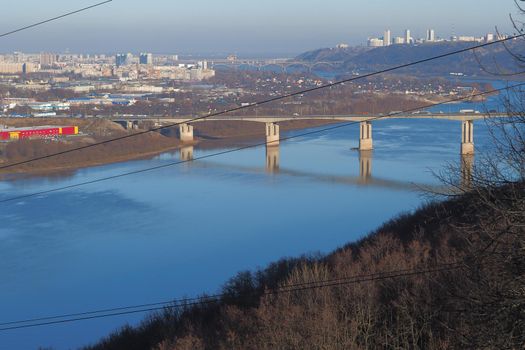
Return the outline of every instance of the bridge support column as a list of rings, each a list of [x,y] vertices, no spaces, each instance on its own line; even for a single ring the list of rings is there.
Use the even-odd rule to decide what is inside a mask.
[[[125,123],[125,128],[126,130],[130,130],[133,129],[134,122],[132,121],[127,121],[123,122]]]
[[[179,129],[180,139],[183,142],[190,142],[194,140],[194,137],[193,126],[189,124],[184,123],[179,125]]]
[[[365,151],[359,151],[360,174],[360,178],[363,182],[367,182],[372,176],[372,152],[371,150],[367,150]]]
[[[184,147],[181,147],[180,150],[180,160],[183,161],[189,161],[193,160],[193,156],[194,148],[193,146],[188,146]]]
[[[462,133],[461,150],[461,154],[464,155],[474,154],[474,140],[473,136],[474,128],[473,122],[474,121],[471,120],[467,121],[463,121],[462,124]]]
[[[362,151],[369,151],[373,149],[372,128],[372,126],[371,122],[366,121],[360,123],[360,129],[359,150]]]
[[[266,148],[266,169],[269,173],[273,173],[278,172],[279,168],[280,158],[280,147],[278,146],[271,146],[267,145]]]
[[[279,145],[280,137],[280,128],[278,124],[274,123],[266,123],[266,139],[267,147],[270,146],[277,146]]]

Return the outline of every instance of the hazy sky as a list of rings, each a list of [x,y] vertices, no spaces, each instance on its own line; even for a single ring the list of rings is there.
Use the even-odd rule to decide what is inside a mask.
[[[404,28],[410,28],[415,37],[423,37],[427,28],[434,28],[438,36],[447,37],[453,34],[480,35],[499,27],[508,33],[511,29],[508,15],[518,13],[512,0],[268,0],[261,1],[247,0],[194,0],[190,1],[168,0],[115,0],[107,5],[21,33],[0,39],[0,53],[18,50],[27,52],[56,51],[89,52],[150,51],[158,53],[209,53],[213,52],[291,54],[317,48],[334,46],[338,43],[364,44],[369,36],[381,36],[385,28],[391,28],[394,36],[401,35]],[[3,13],[0,29],[1,33],[95,3],[98,0],[27,0],[21,1],[1,0]]]

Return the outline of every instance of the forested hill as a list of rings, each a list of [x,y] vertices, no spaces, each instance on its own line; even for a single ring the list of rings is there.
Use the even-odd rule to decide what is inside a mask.
[[[463,42],[446,42],[444,43],[437,43],[414,45],[392,45],[387,47],[371,48],[352,48],[342,49],[334,48],[316,50],[304,53],[295,58],[307,62],[344,62],[343,71],[366,71],[377,70],[420,60],[475,46],[475,43]],[[525,55],[525,46],[522,39],[507,43],[507,48],[500,43],[491,46],[446,57],[406,69],[403,73],[431,75],[441,75],[453,73],[463,73],[467,75],[490,75],[489,73],[500,73],[507,74],[523,70],[523,67],[517,66],[515,57],[511,54]]]
[[[242,272],[225,285],[220,299],[205,298],[199,303],[178,309],[166,310],[148,318],[138,327],[126,327],[85,350],[126,350],[285,349],[481,349],[523,349],[525,342],[525,214],[524,207],[525,183],[521,182],[467,193],[441,203],[430,204],[410,215],[404,215],[391,221],[359,242],[350,244],[326,256],[282,260],[256,272]],[[285,286],[304,286],[320,281],[342,281],[349,276],[364,276],[362,283],[334,284],[330,287],[292,291]],[[417,271],[409,275],[376,280],[370,276],[381,276],[386,271]],[[440,269],[432,273],[417,273],[427,269]]]

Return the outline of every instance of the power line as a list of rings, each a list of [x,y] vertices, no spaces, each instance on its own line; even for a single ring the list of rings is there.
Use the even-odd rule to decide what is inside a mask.
[[[209,296],[205,296],[200,298],[182,299],[165,302],[109,309],[105,310],[88,312],[58,316],[46,317],[21,321],[17,321],[2,323],[0,325],[9,325],[0,329],[0,331],[4,331],[68,323],[96,319],[142,313],[181,308],[198,305],[211,304],[220,302],[222,298],[227,298],[232,295],[226,293]],[[321,280],[287,285],[262,292],[254,292],[247,294],[238,296],[235,298],[259,297],[304,291],[323,288],[336,287],[354,284],[421,275],[426,274],[455,270],[461,268],[461,263],[452,263],[448,264],[442,264],[437,267],[423,270],[409,269],[367,274],[335,279]]]
[[[54,153],[0,166],[1,170],[42,160],[82,150],[87,149],[133,137],[174,127],[185,123],[189,123],[214,117],[254,107],[254,108],[274,102],[312,92],[337,86],[347,83],[379,75],[420,64],[470,51],[523,37],[525,36],[525,33],[502,39],[457,50],[404,64],[339,81],[287,94],[282,95],[256,102],[243,106],[241,106],[219,112],[213,113],[198,117],[192,118],[180,123],[174,123],[153,128],[132,134],[126,135],[103,141]]]
[[[19,32],[32,28],[57,20],[66,17],[91,9],[97,7],[101,6],[113,1],[114,0],[108,0],[83,8],[67,13],[36,23],[27,26],[14,30],[1,34],[0,33],[0,38]]]
[[[361,122],[348,122],[333,126],[306,132],[282,138],[278,141],[262,142],[222,151],[205,155],[188,160],[181,160],[157,166],[145,168],[110,176],[52,189],[22,195],[0,200],[0,204],[13,201],[52,193],[110,180],[170,167],[199,160],[206,159],[266,145],[270,145],[273,143],[286,141],[302,137],[334,130],[360,123]],[[450,103],[487,95],[519,87],[525,85],[525,82],[476,94],[444,101],[398,112],[388,114],[384,116],[372,117],[363,121],[372,121],[392,117],[403,114],[446,104]]]
[[[163,306],[186,305],[186,304],[207,299],[215,299],[230,296],[226,293],[221,294],[207,295],[201,297],[178,299],[174,299],[165,301],[129,306],[117,307],[77,313],[59,315],[42,317],[23,320],[4,322],[0,323],[0,326],[8,326],[27,323],[32,323],[41,321],[45,321],[83,316],[105,313],[129,310],[147,308],[163,305]],[[330,283],[337,282],[346,281],[351,278],[353,279],[371,277],[378,275],[383,275],[389,273],[398,273],[413,272],[413,269],[406,269],[404,270],[399,270],[387,272],[383,272],[371,274],[357,275],[349,277],[320,281],[316,281],[292,284],[281,287],[281,288],[291,288],[303,286],[318,282]],[[451,266],[457,265],[459,263],[453,263],[449,264],[441,264],[440,267]]]

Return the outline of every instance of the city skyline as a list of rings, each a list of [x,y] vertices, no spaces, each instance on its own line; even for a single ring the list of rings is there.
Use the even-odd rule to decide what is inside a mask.
[[[400,32],[394,32],[389,29],[385,29],[381,37],[370,35],[362,42],[353,45],[343,42],[322,48],[344,48],[360,46],[377,47],[401,44],[410,44],[439,43],[456,41],[463,42],[489,42],[510,36],[506,34],[498,34],[494,32],[479,33],[472,35],[464,35],[464,33],[455,33],[449,37],[443,37],[432,28],[427,28],[422,35],[413,35],[412,29],[407,28]],[[137,59],[144,64],[151,64],[153,58],[152,55],[170,56],[177,57],[177,61],[180,54],[187,59],[196,58],[206,58],[211,59],[216,58],[237,57],[237,53],[225,51],[195,53],[175,52],[146,52],[141,48],[133,48],[129,50],[115,51],[71,51],[69,48],[61,52],[51,50],[31,51],[20,51],[4,52],[0,51],[0,62],[8,56],[25,55],[36,55],[45,56],[54,55],[66,57],[90,58],[103,56],[113,56],[118,63],[120,55],[123,63],[135,54]],[[276,58],[276,56],[272,56],[273,52],[263,53],[259,58]],[[249,53],[246,53],[238,58],[248,58],[253,59],[258,57]],[[387,36],[388,40],[384,41]]]
[[[432,28],[444,38],[454,34],[475,35],[486,32],[494,32],[495,25],[506,33],[512,32],[508,15],[517,12],[513,5],[496,6],[490,1],[464,1],[460,4],[447,0],[437,3],[422,1],[416,5],[405,0],[390,4],[372,1],[364,5],[351,1],[332,0],[321,4],[314,1],[307,5],[303,2],[293,1],[282,4],[272,0],[261,6],[233,1],[217,4],[209,0],[204,0],[196,4],[172,4],[159,0],[144,2],[130,0],[125,3],[114,1],[104,6],[55,23],[46,24],[38,30],[31,30],[3,38],[0,52],[22,51],[33,52],[47,51],[62,52],[68,49],[72,52],[105,52],[132,51],[138,47],[152,53],[199,53],[232,52],[242,54],[275,53],[299,53],[310,49],[333,46],[342,41],[351,45],[366,45],[366,39],[378,32],[377,23],[383,23],[383,27],[399,33],[410,27],[413,36],[425,37],[427,29]],[[45,8],[40,9],[41,3],[29,0],[27,5],[10,7],[10,16],[0,24],[0,32],[5,32],[73,9],[72,5],[62,0],[47,3]],[[36,15],[27,16],[26,7],[40,8]],[[86,6],[94,3],[84,0],[74,6]],[[200,17],[198,22],[193,18]]]

